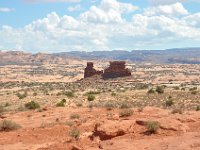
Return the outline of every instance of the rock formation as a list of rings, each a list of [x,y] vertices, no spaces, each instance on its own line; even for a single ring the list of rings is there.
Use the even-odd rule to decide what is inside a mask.
[[[126,68],[125,63],[127,62],[123,61],[112,61],[114,62],[110,62],[110,66],[104,70],[103,77],[103,78],[107,79],[105,78],[113,78],[120,77],[131,76],[131,72],[130,70]]]
[[[98,71],[93,68],[93,64],[92,62],[88,62],[87,65],[86,69],[85,67],[84,78],[86,78],[91,77],[95,75],[102,75],[102,76],[104,79],[120,77],[131,76],[131,72],[130,70],[126,68],[125,63],[125,61],[112,61],[114,62],[110,62],[110,66],[103,71],[105,72],[101,71]]]
[[[88,62],[87,64],[87,68],[86,66],[84,73],[84,78],[92,77],[92,76],[96,75],[100,75],[104,72],[102,71],[98,71],[93,68],[93,63],[92,62]]]

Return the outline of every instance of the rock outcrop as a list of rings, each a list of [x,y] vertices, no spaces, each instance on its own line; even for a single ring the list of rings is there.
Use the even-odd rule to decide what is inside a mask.
[[[107,79],[105,78],[113,78],[120,77],[131,76],[131,72],[130,70],[126,68],[125,63],[127,62],[123,61],[112,61],[114,62],[110,62],[110,66],[104,70],[103,77],[103,78]]]
[[[86,78],[91,77],[95,75],[103,75],[101,76],[105,79],[112,78],[122,77],[131,76],[131,72],[130,70],[126,68],[125,63],[127,62],[123,61],[112,61],[114,62],[110,62],[110,66],[103,71],[98,71],[93,68],[93,64],[92,62],[88,62],[87,65],[86,69],[85,67],[84,78]]]
[[[92,76],[96,75],[100,75],[104,72],[102,71],[98,71],[93,68],[93,63],[92,62],[88,62],[87,64],[87,68],[86,66],[84,73],[84,78],[92,77]]]

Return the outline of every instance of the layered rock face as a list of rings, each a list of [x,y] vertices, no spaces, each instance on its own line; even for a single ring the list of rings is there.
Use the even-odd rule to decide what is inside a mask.
[[[92,76],[96,75],[100,75],[104,72],[102,71],[98,71],[93,68],[93,63],[92,62],[88,62],[87,64],[87,68],[86,66],[84,73],[84,78],[92,77]]]
[[[103,77],[104,78],[113,78],[120,77],[131,76],[131,72],[130,70],[126,68],[125,63],[127,62],[123,61],[112,61],[114,62],[110,62],[110,66],[104,70]]]
[[[92,62],[88,62],[87,65],[86,69],[85,67],[84,78],[86,78],[91,77],[95,75],[102,75],[102,76],[104,79],[113,78],[129,76],[131,76],[131,71],[128,69],[126,69],[125,62],[126,61],[112,61],[114,62],[110,62],[110,66],[103,71],[105,72],[101,71],[98,71],[93,68],[93,64]]]

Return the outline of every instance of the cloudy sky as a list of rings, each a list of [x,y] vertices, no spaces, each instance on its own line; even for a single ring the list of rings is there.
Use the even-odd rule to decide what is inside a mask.
[[[30,52],[51,52],[72,51],[76,50],[83,51],[106,50],[140,50],[153,49],[151,50],[184,47],[200,47],[200,0],[0,0],[0,50],[24,50]]]

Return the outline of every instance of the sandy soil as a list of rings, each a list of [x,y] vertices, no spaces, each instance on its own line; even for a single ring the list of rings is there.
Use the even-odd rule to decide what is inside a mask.
[[[5,119],[14,121],[23,127],[19,130],[7,132],[0,132],[0,150],[51,150],[55,149],[62,150],[96,150],[100,149],[111,150],[172,150],[200,150],[200,112],[184,112],[184,114],[173,114],[169,111],[156,108],[147,107],[141,112],[134,108],[134,113],[132,116],[123,118],[119,117],[119,113],[121,110],[116,109],[109,111],[105,109],[73,108],[69,107],[61,108],[56,108],[45,108],[42,112],[33,111],[17,112],[12,112],[6,113],[1,116],[1,120]],[[149,120],[159,121],[160,125],[160,128],[156,134],[148,134],[145,127],[141,123]],[[75,129],[80,131],[80,136],[77,140],[69,135],[70,131]],[[76,114],[80,115],[80,118],[74,119],[70,119],[71,114]],[[69,125],[68,122],[73,122],[73,125]]]

